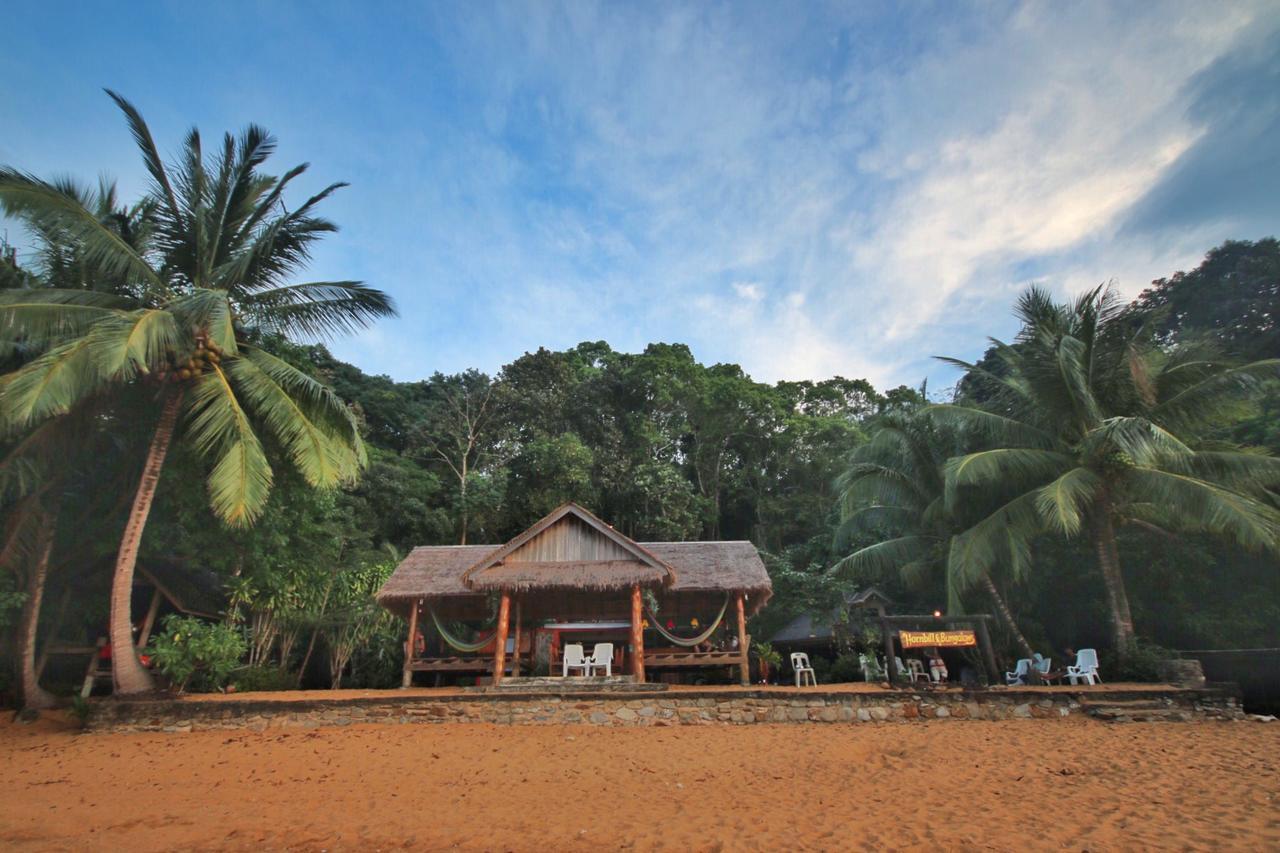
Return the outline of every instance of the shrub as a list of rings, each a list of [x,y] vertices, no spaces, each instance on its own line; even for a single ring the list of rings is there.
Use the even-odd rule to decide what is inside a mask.
[[[233,670],[229,682],[240,692],[284,691],[297,689],[297,674],[275,666],[251,666]]]
[[[1128,654],[1122,658],[1112,654],[1109,667],[1104,658],[1104,669],[1109,681],[1132,682],[1157,682],[1161,680],[1159,669],[1160,662],[1178,656],[1174,653],[1156,644],[1143,640],[1135,639],[1129,648]]]
[[[245,642],[240,633],[225,623],[209,623],[193,617],[174,614],[166,617],[162,634],[156,637],[147,653],[151,655],[157,668],[183,691],[192,683],[193,689],[214,690],[223,686],[245,652]]]
[[[856,653],[845,653],[838,656],[830,667],[829,677],[830,683],[840,683],[862,681],[863,679],[859,657]]]

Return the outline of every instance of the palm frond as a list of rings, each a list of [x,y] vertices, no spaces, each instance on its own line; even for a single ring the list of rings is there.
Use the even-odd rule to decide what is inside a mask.
[[[83,255],[92,266],[123,279],[144,282],[153,287],[163,288],[164,283],[143,257],[118,234],[106,226],[78,200],[60,191],[54,186],[38,178],[7,167],[0,167],[0,203],[8,213],[37,228],[59,228],[78,244]]]
[[[300,404],[279,384],[269,376],[251,358],[237,358],[228,362],[227,372],[248,409],[254,412],[280,440],[293,463],[309,484],[316,487],[332,487],[354,480],[358,474],[357,453],[341,436],[313,422]]]
[[[200,454],[216,460],[208,478],[211,505],[215,513],[229,525],[240,527],[251,525],[266,504],[273,478],[273,474],[260,441],[225,374],[217,365],[212,370],[203,374],[188,393],[186,404],[188,415],[188,438]]]
[[[1077,534],[1082,527],[1084,518],[1102,483],[1101,477],[1086,467],[1076,467],[1068,471],[1051,483],[1041,488],[1037,494],[1037,510],[1051,528],[1070,536]]]
[[[257,292],[240,300],[239,305],[253,324],[266,332],[293,336],[302,335],[325,339],[352,332],[369,325],[379,318],[397,316],[394,302],[387,294],[356,281],[318,282],[290,285]]]
[[[1220,419],[1224,407],[1243,398],[1260,393],[1266,384],[1280,378],[1280,359],[1269,359],[1215,372],[1164,400],[1151,410],[1151,418],[1175,432],[1194,432]]]
[[[947,507],[957,507],[960,489],[971,486],[999,484],[1022,489],[1038,486],[1061,475],[1064,470],[1072,467],[1073,458],[1066,454],[1047,450],[1020,448],[999,448],[970,454],[948,460],[944,468]]]
[[[1125,488],[1132,500],[1165,508],[1170,524],[1188,531],[1202,531],[1228,537],[1249,550],[1280,550],[1280,512],[1259,501],[1209,482],[1185,475],[1143,467],[1136,467],[1130,470],[1125,480]]]
[[[0,435],[11,435],[53,416],[65,414],[80,400],[101,388],[104,381],[93,360],[93,341],[88,335],[54,347],[0,380]]]
[[[1018,447],[1045,449],[1053,448],[1056,444],[1054,436],[1041,428],[1021,420],[972,407],[953,404],[930,405],[924,409],[926,415],[940,425],[954,428],[980,439]]]
[[[1025,554],[1031,539],[1043,530],[1043,523],[1036,506],[1039,491],[1031,491],[1013,499],[970,528],[953,538],[948,553],[947,574],[960,592],[966,590],[986,574],[992,573],[1003,558],[1010,559],[1010,553]],[[1026,560],[1010,560],[1014,566]],[[1016,549],[1011,543],[1021,543]]]
[[[832,566],[831,570],[837,577],[848,578],[855,578],[862,573],[880,573],[897,570],[902,566],[920,558],[928,552],[929,540],[913,535],[886,540],[861,549],[845,557]]]

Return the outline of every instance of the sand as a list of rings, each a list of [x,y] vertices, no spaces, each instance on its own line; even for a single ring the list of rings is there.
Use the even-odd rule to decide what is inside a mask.
[[[1280,849],[1280,723],[1109,724],[1088,720],[836,725],[600,729],[586,726],[376,725],[260,733],[78,734],[68,725],[43,720],[31,725],[0,723],[0,848],[8,850],[100,849],[111,850],[339,850],[448,849],[479,851],[948,849],[980,850]]]

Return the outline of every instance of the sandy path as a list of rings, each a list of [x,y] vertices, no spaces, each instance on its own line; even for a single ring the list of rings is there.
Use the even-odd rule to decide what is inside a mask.
[[[1029,849],[1280,849],[1280,724],[1106,724],[1082,721],[600,729],[588,727],[366,726],[272,733],[201,732],[177,735],[76,735],[54,724],[0,725],[0,847],[7,849],[281,849],[642,850]],[[567,802],[592,811],[571,818]]]

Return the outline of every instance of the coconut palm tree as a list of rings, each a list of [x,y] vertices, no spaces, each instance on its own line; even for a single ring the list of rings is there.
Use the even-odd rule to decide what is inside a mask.
[[[145,390],[155,424],[118,553],[111,593],[111,637],[115,687],[122,694],[151,689],[151,678],[132,653],[130,599],[138,549],[167,453],[176,435],[210,461],[208,486],[212,510],[229,525],[249,525],[264,508],[273,478],[260,432],[270,436],[313,487],[330,487],[353,479],[366,460],[354,418],[331,390],[266,350],[262,342],[272,334],[322,336],[345,332],[395,312],[387,295],[354,281],[289,283],[291,276],[309,260],[312,244],[336,226],[314,214],[316,206],[344,184],[332,184],[290,212],[283,204],[284,191],[307,167],[297,166],[278,178],[258,171],[276,148],[267,131],[251,124],[237,139],[227,133],[215,154],[206,158],[198,131],[189,131],[177,162],[166,166],[141,115],[129,102],[109,91],[125,115],[151,179],[144,240],[135,245],[59,186],[11,168],[0,167],[0,205],[34,229],[64,234],[94,274],[112,280],[111,292],[56,288],[0,293],[0,337],[39,350],[39,355],[0,380],[0,436],[19,434],[95,395]]]
[[[1202,532],[1222,536],[1248,549],[1280,550],[1280,517],[1269,489],[1280,483],[1280,459],[1214,445],[1205,439],[1216,422],[1280,374],[1280,359],[1233,367],[1196,346],[1163,350],[1147,343],[1145,328],[1135,326],[1112,291],[1104,285],[1083,295],[1072,305],[1056,304],[1044,290],[1032,287],[1019,299],[1016,311],[1024,326],[1013,346],[994,340],[993,362],[988,368],[945,358],[968,371],[968,380],[988,397],[985,406],[951,405],[930,407],[930,415],[940,424],[963,428],[992,448],[954,458],[944,467],[947,506],[984,501],[990,512],[956,538],[950,552],[952,576],[971,583],[1000,561],[1011,546],[1028,553],[1032,538],[1044,532],[1087,537],[1098,558],[1118,654],[1126,655],[1134,639],[1134,626],[1116,544],[1116,525],[1127,523],[1164,532]]]
[[[851,553],[832,568],[840,576],[897,571],[909,585],[941,574],[946,580],[949,610],[961,611],[960,591],[966,585],[950,578],[948,557],[955,537],[965,526],[945,504],[944,471],[945,461],[959,449],[954,431],[943,430],[917,411],[892,414],[881,418],[871,439],[853,452],[848,467],[837,480],[841,514],[841,536],[864,533],[888,537]],[[1031,657],[1032,650],[989,572],[984,570],[976,580],[988,595],[1024,656]],[[1027,563],[1015,549],[1006,563],[1016,577],[1021,575]]]

